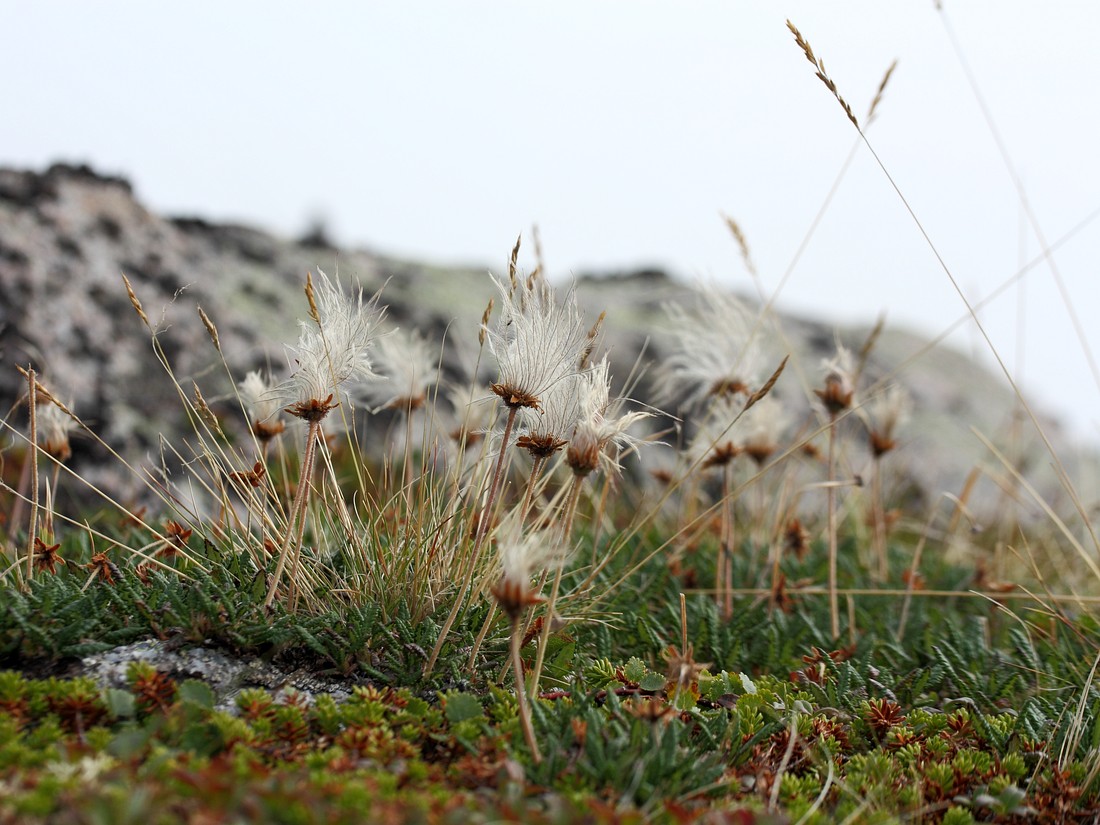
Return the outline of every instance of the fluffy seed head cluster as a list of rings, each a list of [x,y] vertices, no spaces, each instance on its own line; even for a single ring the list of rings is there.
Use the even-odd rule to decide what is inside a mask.
[[[852,406],[854,393],[852,360],[850,352],[842,346],[838,346],[835,356],[823,362],[824,388],[814,390],[814,392],[829,415],[835,417]]]
[[[697,288],[698,306],[694,312],[689,312],[679,305],[669,305],[666,310],[670,320],[675,344],[671,353],[658,372],[658,392],[664,400],[686,406],[698,404],[710,397],[748,394],[758,377],[760,354],[752,339],[752,332],[755,321],[747,307],[734,296],[711,285],[701,285]]]
[[[379,338],[374,356],[374,368],[377,374],[363,386],[363,393],[367,401],[377,409],[397,409],[411,412],[423,406],[426,402],[429,389],[437,382],[439,352],[418,332],[398,329]]]
[[[503,301],[499,323],[488,332],[488,344],[498,364],[498,380],[490,387],[508,408],[540,409],[545,394],[566,376],[576,371],[586,336],[579,314],[575,292],[571,290],[564,303],[558,304],[550,287],[541,277],[535,276],[508,286],[496,280]]]
[[[299,369],[273,390],[272,396],[286,405],[289,413],[307,421],[320,421],[345,397],[350,383],[366,379],[374,375],[369,353],[377,336],[377,328],[384,314],[377,297],[365,301],[360,287],[352,299],[322,271],[318,270],[320,277],[317,287],[309,291],[314,322],[303,322],[298,342],[294,350]]]
[[[262,444],[266,444],[285,430],[285,423],[279,419],[280,405],[274,397],[272,383],[259,371],[250,371],[238,386],[241,398],[248,410],[252,432]]]

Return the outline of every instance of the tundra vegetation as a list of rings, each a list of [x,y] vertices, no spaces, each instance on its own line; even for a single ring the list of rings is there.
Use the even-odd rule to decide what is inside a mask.
[[[193,428],[186,444],[165,444],[161,471],[132,470],[146,484],[140,504],[91,488],[101,505],[70,513],[54,505],[63,489],[89,484],[70,468],[70,438],[98,438],[65,399],[65,390],[27,366],[23,402],[4,420],[0,623],[0,822],[492,822],[1086,822],[1100,817],[1100,631],[1092,608],[1100,580],[1096,536],[1066,474],[1067,512],[1046,503],[991,440],[996,459],[938,499],[916,496],[904,473],[907,394],[903,373],[870,383],[864,371],[876,335],[820,364],[762,363],[759,340],[777,334],[767,306],[754,310],[713,286],[698,286],[696,303],[668,308],[668,332],[676,347],[659,365],[639,364],[657,393],[644,404],[630,398],[640,375],[611,376],[598,318],[583,318],[572,291],[548,283],[538,260],[524,272],[518,241],[488,300],[481,326],[436,342],[388,323],[383,299],[318,271],[307,276],[300,332],[285,373],[230,375],[228,397],[178,379],[131,281],[124,287]],[[321,675],[344,686],[343,694],[248,687],[221,696],[203,679],[135,659],[121,685],[70,674],[80,658],[149,639],[173,649],[201,646]],[[968,505],[982,474],[1003,491],[997,523],[977,525]],[[862,126],[795,27],[795,40],[865,142]],[[458,344],[474,352],[467,375],[442,373],[444,348]],[[220,359],[217,309],[198,314]],[[1017,518],[1023,500],[1045,512],[1041,521]],[[749,261],[743,233],[728,222]]]

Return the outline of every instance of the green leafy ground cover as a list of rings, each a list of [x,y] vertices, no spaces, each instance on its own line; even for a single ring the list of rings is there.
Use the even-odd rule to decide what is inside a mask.
[[[73,545],[57,575],[37,579],[28,592],[5,587],[0,602],[0,662],[9,669],[0,675],[0,822],[105,822],[212,821],[333,822],[387,821],[678,822],[708,817],[721,822],[929,821],[1086,822],[1100,814],[1096,753],[1100,743],[1100,699],[1089,674],[1100,632],[1091,617],[1068,618],[1023,608],[1012,613],[978,598],[916,599],[904,637],[897,639],[897,596],[857,599],[855,644],[838,649],[828,640],[825,599],[794,594],[786,612],[745,598],[727,621],[712,597],[692,594],[685,601],[689,651],[682,648],[679,597],[684,581],[655,559],[636,576],[640,587],[607,605],[608,621],[576,624],[551,637],[548,677],[532,713],[544,760],[533,764],[520,731],[513,691],[496,685],[507,647],[497,633],[471,673],[464,660],[485,613],[471,610],[432,679],[420,672],[442,618],[384,621],[369,607],[310,616],[262,610],[262,592],[221,565],[216,575],[188,583],[164,572],[140,577],[120,558],[113,582],[98,577],[85,587],[89,549]],[[275,698],[263,690],[247,689],[235,698],[235,712],[215,709],[214,693],[201,681],[133,664],[127,689],[104,688],[85,678],[33,678],[19,672],[63,671],[70,659],[150,636],[264,656],[346,678],[353,698],[338,704],[330,696]],[[817,575],[823,555],[820,548],[787,566],[792,579]],[[930,586],[954,582],[966,571],[943,564],[925,569]]]

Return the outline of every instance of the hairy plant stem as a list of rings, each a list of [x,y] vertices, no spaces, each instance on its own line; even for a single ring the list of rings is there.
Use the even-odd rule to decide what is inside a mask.
[[[511,626],[510,646],[511,658],[514,674],[518,713],[525,739],[530,750],[535,764],[541,763],[542,757],[534,734],[529,706],[527,700],[525,683],[520,649],[522,622],[522,610],[512,618]]]
[[[833,415],[829,429],[827,467],[828,480],[827,493],[828,541],[828,584],[830,603],[831,637],[835,640],[840,637],[839,620],[839,610],[837,586],[837,523],[836,512],[835,457],[836,447],[836,419]]]
[[[510,407],[502,438],[501,446],[490,485],[487,501],[479,516],[472,553],[467,571],[453,604],[423,670],[423,675],[427,676],[433,669],[446,639],[458,615],[475,572],[484,541],[487,535],[498,493],[506,454],[519,407]]]
[[[33,368],[29,367],[27,371],[29,388],[28,395],[29,427],[29,458],[31,469],[31,488],[32,492],[30,522],[28,531],[25,587],[28,587],[33,578],[35,546],[37,535],[37,528],[39,504],[39,477],[38,462],[36,388],[36,374]]]
[[[536,456],[534,458],[523,503],[520,512],[520,526],[525,522],[529,511],[533,496],[533,492],[541,475],[541,471],[545,463],[545,457]],[[497,604],[493,602],[472,648],[467,667],[472,670],[475,665],[477,655],[490,627],[495,619]]]
[[[720,546],[720,580],[719,584],[720,592],[720,601],[723,617],[728,620],[732,615],[733,610],[732,599],[732,568],[734,536],[733,502],[730,497],[731,493],[731,468],[732,462],[727,462],[722,468],[722,520]]]
[[[880,456],[873,459],[872,472],[872,485],[871,489],[872,505],[873,543],[874,553],[877,566],[877,579],[879,583],[885,583],[889,577],[887,549],[887,534],[886,515],[882,487],[882,464]]]
[[[541,631],[532,677],[531,694],[533,699],[537,697],[540,678],[543,667],[547,645],[553,622],[557,600],[565,564],[558,564],[553,583],[545,617]],[[562,544],[568,546],[571,538],[575,514],[578,504],[581,487],[585,476],[574,474],[572,484],[567,502],[561,537]]]
[[[269,608],[274,601],[292,545],[298,545],[295,549],[296,556],[295,565],[297,567],[297,550],[300,545],[304,530],[304,514],[316,456],[317,442],[320,435],[320,420],[309,422],[306,440],[306,446],[299,474],[298,486],[287,524],[287,532],[281,547],[273,579],[264,602],[264,607]]]

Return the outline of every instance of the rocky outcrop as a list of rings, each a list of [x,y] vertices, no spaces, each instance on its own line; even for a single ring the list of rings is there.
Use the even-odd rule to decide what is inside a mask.
[[[371,291],[383,288],[391,319],[403,326],[414,326],[469,350],[476,347],[477,323],[494,289],[486,271],[436,268],[364,251],[332,249],[319,232],[297,242],[244,226],[211,223],[197,217],[165,217],[152,213],[136,198],[130,183],[80,167],[57,165],[42,173],[0,169],[0,402],[10,409],[25,388],[14,366],[31,364],[108,441],[130,457],[155,452],[162,435],[171,440],[188,431],[178,391],[158,361],[158,350],[168,361],[185,392],[197,381],[208,399],[228,393],[229,383],[220,357],[195,311],[201,305],[217,326],[225,361],[236,376],[268,364],[285,371],[284,345],[296,339],[295,320],[304,314],[303,284],[306,272],[319,266]],[[911,447],[913,477],[928,491],[957,490],[984,450],[970,432],[972,426],[996,438],[1011,418],[1015,399],[1001,380],[958,353],[938,346],[905,366],[899,377],[915,400],[915,419],[903,440]],[[606,334],[617,376],[630,375],[640,352],[643,362],[659,361],[667,345],[665,303],[685,300],[685,285],[657,271],[580,278],[577,289],[590,318],[607,309]],[[783,335],[768,333],[765,358],[775,364],[790,351],[793,363],[776,391],[806,409],[809,383],[816,380],[819,361],[832,352],[836,336],[858,349],[868,330],[839,330],[806,319],[780,318]],[[905,332],[886,330],[877,343],[867,368],[870,379],[889,373],[926,346],[926,341]],[[132,308],[120,277],[128,276],[154,328],[157,347]],[[74,440],[74,462],[98,460],[94,443]],[[634,397],[648,399],[648,380],[644,371]],[[1048,421],[1049,432],[1058,441],[1057,425]]]

